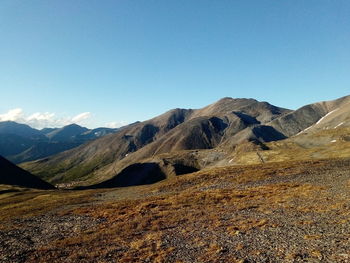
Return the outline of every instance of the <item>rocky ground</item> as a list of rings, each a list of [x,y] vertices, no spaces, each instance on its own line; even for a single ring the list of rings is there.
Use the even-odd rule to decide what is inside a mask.
[[[334,159],[330,160],[275,163],[247,166],[234,166],[203,171],[161,182],[154,185],[119,189],[80,191],[89,197],[77,201],[74,191],[57,193],[66,197],[64,205],[52,205],[38,209],[38,213],[29,214],[15,203],[11,209],[16,213],[4,217],[0,229],[0,262],[350,262],[350,159]],[[9,205],[10,196],[0,199],[0,213],[6,212]],[[36,194],[34,198],[48,194],[44,191]],[[22,206],[29,202],[29,198],[21,200]],[[41,203],[45,203],[46,199],[42,196]],[[29,192],[17,193],[24,196]]]
[[[58,216],[54,214],[50,214],[46,215],[42,215],[23,219],[16,219],[12,221],[12,229],[0,231],[0,254],[2,255],[1,262],[24,262],[29,255],[38,248],[46,245],[55,240],[59,240],[64,238],[73,236],[92,227],[94,227],[104,221],[103,219],[95,219],[85,216],[78,216],[66,215]]]

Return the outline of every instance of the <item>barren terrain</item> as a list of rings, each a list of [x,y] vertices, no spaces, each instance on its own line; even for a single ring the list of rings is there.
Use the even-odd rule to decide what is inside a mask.
[[[255,165],[237,166],[210,169],[187,175],[171,178],[153,185],[110,189],[71,191],[48,190],[44,191],[3,187],[0,197],[1,224],[0,235],[0,262],[7,262],[350,262],[350,206],[348,201],[350,196],[350,159],[319,160],[282,162]]]

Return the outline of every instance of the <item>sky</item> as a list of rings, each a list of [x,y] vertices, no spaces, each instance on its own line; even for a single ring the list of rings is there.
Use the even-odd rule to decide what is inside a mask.
[[[309,103],[333,99],[350,94],[350,1],[344,0],[170,0],[0,0],[0,120],[12,120],[29,124],[35,128],[58,127],[74,122],[91,128],[103,126],[114,127],[151,118],[173,108],[200,108],[216,101],[223,97],[252,98],[286,108],[295,109]]]

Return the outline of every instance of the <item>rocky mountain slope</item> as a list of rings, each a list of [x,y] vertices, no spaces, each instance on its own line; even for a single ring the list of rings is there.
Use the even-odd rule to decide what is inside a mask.
[[[0,184],[3,184],[15,186],[19,186],[32,188],[43,189],[54,189],[54,187],[50,184],[40,179],[26,171],[22,169],[0,156]]]
[[[110,135],[83,145],[77,148],[37,162],[22,165],[44,178],[55,183],[86,180],[90,178],[96,182],[110,178],[134,163],[160,154],[185,150],[204,149],[212,149],[220,145],[229,143],[234,145],[246,140],[270,141],[284,138],[284,136],[270,127],[266,128],[264,124],[282,115],[287,114],[290,110],[276,107],[265,102],[260,102],[253,99],[240,99],[224,98],[213,104],[198,110],[186,109],[174,109],[148,121],[128,126],[114,135]],[[198,169],[186,163],[175,162],[165,169],[179,171],[173,167],[181,165]]]
[[[320,102],[308,105],[303,107],[284,116],[273,121],[269,125],[271,126],[288,137],[295,135],[301,132],[304,132],[310,129],[315,130],[330,128],[334,128],[338,127],[342,125],[349,126],[350,112],[350,96],[348,96],[332,101]]]
[[[239,160],[238,156],[249,156],[248,152],[255,154],[253,160],[266,161],[258,156],[257,152],[273,147],[274,142],[301,135],[307,129],[325,130],[328,122],[334,128],[338,125],[344,128],[349,124],[348,120],[350,115],[349,106],[350,96],[336,100],[311,104],[294,111],[281,108],[251,99],[240,99],[224,98],[204,108],[195,110],[189,109],[174,109],[147,121],[128,126],[118,132],[80,146],[76,148],[48,158],[34,162],[24,164],[23,167],[44,179],[54,183],[66,183],[70,186],[75,185],[85,185],[97,183],[114,178],[110,183],[119,181],[118,177],[125,177],[132,181],[135,173],[136,164],[149,163],[154,163],[166,177],[214,166],[231,164]],[[124,171],[133,171],[128,174]],[[185,169],[175,168],[181,166]]]

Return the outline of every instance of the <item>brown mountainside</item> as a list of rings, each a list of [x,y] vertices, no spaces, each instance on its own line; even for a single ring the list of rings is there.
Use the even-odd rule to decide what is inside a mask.
[[[247,141],[254,144],[246,147],[255,149],[266,149],[266,143],[281,140],[301,133],[319,122],[334,122],[338,125],[343,121],[342,125],[346,126],[350,114],[349,107],[350,96],[333,101],[316,103],[305,106],[295,111],[288,110],[271,105],[266,102],[260,102],[253,99],[239,99],[225,98],[199,110],[174,109],[150,120],[128,126],[116,133],[93,141],[71,150],[46,159],[24,164],[23,167],[53,183],[68,183],[75,182],[74,185],[83,185],[101,182],[120,175],[131,178],[140,167],[140,163],[153,163],[162,171],[162,178],[204,168],[211,165],[227,164],[231,155],[237,152],[237,145],[246,145]],[[148,183],[153,173],[145,174]],[[334,121],[330,120],[332,115],[339,118]],[[133,171],[129,175],[124,171]],[[132,165],[132,169],[127,168]]]

